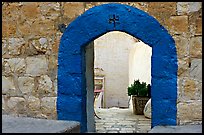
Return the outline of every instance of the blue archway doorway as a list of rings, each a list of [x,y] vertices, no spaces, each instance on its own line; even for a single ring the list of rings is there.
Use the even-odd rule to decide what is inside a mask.
[[[177,109],[176,103],[177,101],[177,71],[178,67],[177,62],[177,54],[174,40],[165,28],[154,18],[145,12],[136,8],[127,5],[112,3],[109,4],[99,5],[88,10],[83,14],[77,18],[71,23],[69,25],[64,32],[61,38],[58,57],[58,81],[57,104],[57,114],[59,120],[74,120],[80,122],[81,132],[87,132],[89,119],[86,117],[91,117],[87,113],[87,103],[86,76],[85,78],[86,71],[85,48],[88,44],[105,33],[112,31],[119,31],[127,33],[140,40],[151,47],[152,47],[151,70],[151,81],[152,115],[151,126],[153,127],[159,125],[176,125]]]

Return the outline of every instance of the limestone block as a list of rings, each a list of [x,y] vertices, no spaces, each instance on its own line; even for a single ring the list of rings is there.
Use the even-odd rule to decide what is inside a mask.
[[[16,34],[16,27],[17,27],[15,22],[10,20],[2,20],[2,37],[11,37]]]
[[[202,6],[202,3],[200,2],[177,2],[177,14],[180,15],[184,15],[194,12],[198,11]]]
[[[30,96],[28,99],[28,109],[31,111],[40,111],[40,99],[33,96]]]
[[[196,30],[195,34],[198,35],[202,35],[202,18],[200,17],[196,19]]]
[[[23,113],[25,109],[25,99],[21,97],[12,97],[8,100],[8,104],[7,104],[9,108],[13,111],[12,114],[14,112]]]
[[[47,19],[55,20],[61,15],[60,12],[61,9],[60,4],[59,2],[41,2],[39,5],[41,13],[43,16],[42,18]]]
[[[162,25],[165,25],[166,20],[171,16],[176,15],[176,2],[149,2],[148,5],[148,13],[152,16],[156,18]]]
[[[48,44],[48,42],[46,38],[41,38],[38,40],[32,40],[31,45],[30,47],[34,47],[36,51],[44,54],[47,50]],[[31,49],[32,48],[28,49],[31,50]]]
[[[22,14],[20,15],[25,16],[26,19],[34,19],[38,17],[39,17],[40,12],[39,7],[39,3],[35,2],[28,2],[30,3],[26,2],[23,2],[21,10],[22,10]]]
[[[26,70],[26,74],[28,74],[32,76],[39,76],[47,73],[48,67],[48,63],[46,57],[43,55],[38,55],[40,56],[32,57],[27,57],[26,60],[27,67]]]
[[[8,77],[2,76],[2,94],[15,93],[15,88],[13,80],[11,77]]]
[[[168,28],[172,34],[183,34],[188,32],[188,16],[186,15],[182,16],[171,16],[170,18],[166,19],[166,24]]]
[[[151,97],[147,102],[144,108],[144,111],[143,112],[145,117],[150,118],[151,118]]]
[[[184,94],[186,98],[191,99],[195,99],[196,86],[196,82],[194,80],[190,79],[186,79],[184,82]]]
[[[182,58],[188,56],[189,55],[188,51],[189,52],[188,50],[189,48],[189,42],[187,38],[182,36],[173,36],[174,39],[176,44],[177,54],[179,58]]]
[[[42,113],[47,115],[51,115],[56,113],[56,103],[57,97],[45,97],[41,99],[41,105]]]
[[[45,76],[41,76],[38,81],[39,85],[38,88],[38,92],[42,94],[40,94],[41,96],[45,95],[53,93],[52,92],[52,82],[50,78],[49,79],[48,75],[43,75]]]
[[[177,116],[180,121],[180,123],[185,123],[195,121],[202,121],[202,100],[198,101],[200,100],[195,101],[197,100],[193,100],[191,101],[178,103],[177,106]]]
[[[55,77],[56,79],[57,71],[57,65],[58,61],[57,60],[57,56],[53,55],[50,55],[48,61],[49,65],[48,66],[49,71],[48,69],[48,74],[53,81]]]
[[[22,48],[25,44],[26,43],[24,39],[22,38],[9,38],[8,41],[8,46],[9,44],[8,49],[9,52],[7,52],[11,55],[17,55],[21,54],[21,50]]]
[[[191,77],[197,80],[202,81],[202,59],[193,59],[191,62],[190,73],[190,77]]]
[[[34,78],[30,77],[20,77],[19,76],[18,81],[19,88],[23,94],[25,94],[30,95],[30,94],[34,89]]]
[[[190,56],[194,58],[202,58],[202,36],[198,36],[200,37],[192,37],[190,40]]]
[[[80,15],[84,12],[84,3],[80,2],[65,2],[64,5],[64,17],[72,19]]]
[[[56,34],[57,30],[56,26],[55,28],[55,24],[54,20],[47,19],[43,20],[44,19],[37,19],[39,20],[35,20],[33,23],[31,28],[31,32],[33,36],[51,36]]]
[[[189,65],[190,59],[187,57],[183,57],[185,58],[178,58],[178,71],[177,72],[179,77],[188,77],[189,75]]]
[[[13,58],[9,59],[5,59],[5,65],[4,63],[5,72],[4,70],[5,74],[9,74],[7,75],[14,73],[18,74],[25,73],[26,63],[25,65],[25,60],[22,58]]]

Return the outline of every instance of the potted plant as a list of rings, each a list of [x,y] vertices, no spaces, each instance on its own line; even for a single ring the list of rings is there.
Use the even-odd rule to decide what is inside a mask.
[[[138,80],[134,80],[134,83],[129,86],[128,89],[128,96],[132,96],[133,113],[138,115],[142,115],[144,114],[143,111],[146,104],[149,99],[150,99],[151,95],[151,85],[146,83],[147,82],[143,82],[141,83],[138,78]]]

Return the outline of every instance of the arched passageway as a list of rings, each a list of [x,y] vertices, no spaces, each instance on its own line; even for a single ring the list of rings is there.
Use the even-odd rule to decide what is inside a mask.
[[[81,125],[81,132],[90,131],[88,123],[92,120],[87,112],[87,101],[86,80],[85,73],[86,69],[85,56],[85,48],[87,44],[104,34],[111,31],[118,31],[125,32],[137,38],[152,47],[151,72],[152,79],[151,80],[152,88],[151,86],[152,106],[152,127],[159,125],[176,125],[176,121],[177,109],[176,105],[177,97],[177,56],[175,42],[164,27],[160,25],[158,21],[143,11],[130,6],[115,3],[113,4],[106,4],[94,7],[88,10],[83,14],[74,20],[66,29],[61,39],[58,57],[58,86],[57,109],[58,119],[65,120],[73,120],[80,121]]]

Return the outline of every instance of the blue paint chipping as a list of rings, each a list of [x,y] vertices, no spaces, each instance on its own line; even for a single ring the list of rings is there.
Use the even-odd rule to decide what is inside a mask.
[[[136,8],[127,5],[113,3],[105,4],[94,7],[88,10],[83,14],[77,18],[68,26],[64,32],[60,42],[58,61],[58,85],[57,108],[58,120],[75,120],[81,122],[81,132],[87,132],[86,92],[84,54],[84,48],[87,44],[106,33],[112,31],[120,31],[131,35],[141,40],[152,48],[152,57],[151,66],[152,79],[151,81],[152,87],[151,93],[152,97],[152,127],[159,125],[176,125],[176,120],[177,110],[176,106],[177,96],[177,54],[174,40],[163,26],[159,24],[159,22],[151,16],[145,12]],[[117,18],[116,23],[112,20],[114,15]]]

